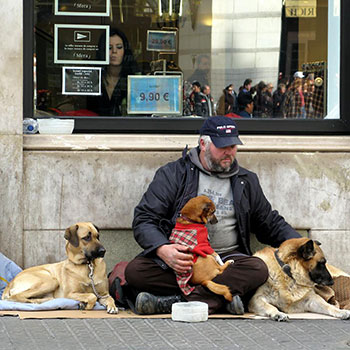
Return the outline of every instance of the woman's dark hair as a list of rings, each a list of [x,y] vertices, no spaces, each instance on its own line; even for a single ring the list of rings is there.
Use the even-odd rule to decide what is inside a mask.
[[[243,84],[244,88],[245,87],[253,82],[252,81],[252,80],[248,78],[248,79],[245,80]]]
[[[262,91],[263,89],[267,87],[267,86],[264,81],[260,81],[257,86],[257,91],[258,93]]]
[[[127,75],[134,74],[138,71],[138,67],[132,52],[132,50],[128,40],[126,36],[120,29],[116,28],[110,28],[109,38],[118,35],[122,39],[124,48],[124,55],[122,63],[122,68],[120,73],[120,77],[126,77]],[[99,41],[99,49],[98,53],[100,57],[101,54],[106,52],[106,39],[104,34]]]

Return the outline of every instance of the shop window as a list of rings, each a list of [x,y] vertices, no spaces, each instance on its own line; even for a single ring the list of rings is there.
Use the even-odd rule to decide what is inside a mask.
[[[28,67],[30,59],[26,58],[25,114],[38,118],[56,117],[77,119],[77,132],[136,131],[193,132],[202,120],[213,115],[229,115],[237,120],[247,132],[341,132],[344,128],[340,111],[340,90],[341,4],[340,0],[269,0],[130,0],[126,1],[108,0],[30,0],[27,4],[34,15],[34,24],[28,19],[24,35],[29,36],[27,28],[34,27],[34,36],[27,51],[33,51],[32,73]]]

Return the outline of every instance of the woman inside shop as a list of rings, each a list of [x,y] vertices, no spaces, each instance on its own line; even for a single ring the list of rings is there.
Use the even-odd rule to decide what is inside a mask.
[[[132,75],[138,72],[138,68],[128,41],[124,33],[116,28],[111,28],[110,32],[109,55],[110,61],[109,65],[103,68],[102,73],[101,96],[88,96],[88,109],[102,116],[119,116],[126,115],[127,99],[127,79],[128,75]],[[105,52],[105,38],[101,38],[99,45],[99,52]]]

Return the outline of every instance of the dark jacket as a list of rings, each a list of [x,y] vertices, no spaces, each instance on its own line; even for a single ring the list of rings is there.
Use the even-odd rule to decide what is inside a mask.
[[[237,96],[236,92],[234,90],[232,94],[230,93],[225,89],[224,88],[223,93],[219,99],[216,112],[217,112],[217,115],[225,115],[231,113],[235,113],[238,111]]]
[[[166,268],[166,264],[156,257],[155,251],[159,246],[170,243],[168,239],[174,226],[178,214],[187,201],[197,195],[199,169],[190,161],[186,148],[181,158],[158,169],[152,182],[135,209],[133,224],[134,235],[137,242],[144,250],[141,255],[147,255],[156,259],[162,267]],[[285,239],[301,237],[277,212],[272,210],[270,204],[264,195],[256,174],[240,167],[238,173],[230,178],[233,192],[234,206],[238,227],[240,249],[242,253],[251,254],[250,245],[250,232],[254,233],[260,242],[278,247]]]
[[[110,100],[104,83],[102,81],[101,88],[101,96],[88,96],[87,101],[87,108],[101,116],[121,116],[126,113],[127,84],[127,78],[121,77],[115,87]],[[125,105],[123,108],[123,104]]]
[[[244,118],[250,118],[254,117],[245,110],[240,110],[242,111],[237,112],[238,115]]]
[[[198,116],[207,117],[209,116],[209,101],[206,95],[201,92],[195,92],[194,95],[194,114]]]
[[[237,105],[238,109],[244,109],[245,107],[245,106],[244,99],[245,101],[244,95],[251,95],[249,96],[253,97],[251,91],[248,90],[244,88],[239,92],[237,99]]]
[[[276,90],[273,95],[273,115],[274,117],[283,118],[283,108],[282,110],[284,100],[285,98],[285,92],[283,95],[280,90]]]
[[[273,116],[273,98],[271,94],[267,91],[262,94],[261,103],[263,104],[261,105],[262,117],[268,118]]]

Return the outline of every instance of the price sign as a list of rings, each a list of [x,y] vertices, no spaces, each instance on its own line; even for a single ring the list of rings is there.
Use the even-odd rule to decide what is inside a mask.
[[[101,95],[101,68],[97,67],[63,67],[62,78],[62,95]]]
[[[128,114],[182,114],[182,76],[128,76]]]
[[[167,52],[172,53],[176,53],[176,31],[164,31],[148,30],[147,33],[147,50],[150,51]]]

